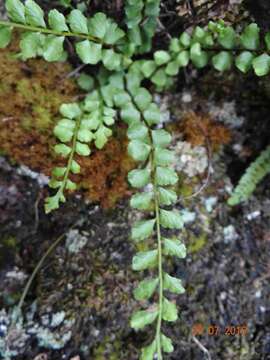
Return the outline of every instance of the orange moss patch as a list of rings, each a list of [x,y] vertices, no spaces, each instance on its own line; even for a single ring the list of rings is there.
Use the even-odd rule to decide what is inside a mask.
[[[40,59],[36,59],[25,62],[21,62],[14,57],[14,52],[19,50],[13,43],[8,50],[0,50],[0,150],[16,163],[26,165],[36,171],[49,175],[54,166],[60,165],[64,161],[55,156],[52,149],[56,141],[52,133],[55,122],[59,117],[58,110],[61,103],[76,101],[80,93],[74,81],[66,77],[72,69],[68,63],[48,63]],[[128,192],[126,180],[127,173],[133,165],[127,154],[125,138],[119,130],[102,151],[94,151],[89,158],[77,158],[82,168],[82,173],[75,177],[76,181],[83,190],[87,198],[95,202],[99,202],[105,207],[111,207]]]
[[[229,143],[231,139],[231,135],[229,129],[222,125],[216,122],[208,116],[204,115],[200,115],[194,112],[189,112],[185,114],[185,115],[178,127],[178,128],[183,134],[186,140],[194,146],[205,145],[206,141],[208,141],[214,151],[218,150],[221,144],[222,145]]]
[[[134,164],[127,154],[127,142],[123,134],[120,139],[112,138],[105,147],[103,151],[95,151],[95,153],[89,157],[85,158],[80,157],[76,160],[80,163],[82,169],[81,180],[81,185],[86,191],[88,197],[94,201],[100,201],[102,206],[106,208],[110,207],[125,195],[128,193],[128,188],[126,180],[127,174],[134,166]]]
[[[16,43],[11,45],[9,50],[0,50],[0,94],[1,98],[0,107],[0,116],[1,122],[11,118],[19,121],[22,127],[26,129],[37,129],[39,132],[48,130],[50,131],[53,125],[61,103],[73,101],[76,99],[77,89],[76,84],[71,80],[67,78],[67,74],[72,70],[68,63],[48,63],[40,59],[36,59],[23,62],[16,59],[15,55],[18,50]]]
[[[17,120],[13,117],[3,119],[0,115],[0,149],[13,161],[19,164],[23,164],[28,166],[33,170],[42,172],[45,174],[49,175],[52,168],[55,164],[50,148],[55,141],[48,131],[48,133],[40,133],[36,130],[27,131],[21,125],[19,120]]]

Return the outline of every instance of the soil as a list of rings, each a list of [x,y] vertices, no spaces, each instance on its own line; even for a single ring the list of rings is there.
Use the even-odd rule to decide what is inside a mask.
[[[257,79],[253,75],[243,76],[236,72],[224,77],[208,69],[199,73],[190,69],[180,76],[173,92],[161,95],[158,99],[165,112],[169,111],[171,122],[168,126],[174,130],[174,147],[193,138],[186,138],[184,129],[189,113],[210,118],[216,128],[225,127],[221,134],[231,134],[226,140],[216,138],[211,164],[212,172],[209,184],[197,197],[186,201],[183,197],[193,191],[195,185],[204,181],[205,172],[190,176],[186,171],[181,184],[182,199],[177,206],[179,210],[185,209],[191,217],[181,235],[188,249],[188,255],[185,261],[180,260],[167,264],[169,270],[182,279],[186,289],[186,294],[173,297],[180,311],[180,319],[174,324],[167,327],[165,331],[174,340],[175,352],[163,359],[178,360],[270,360],[270,266],[269,262],[270,240],[270,201],[269,176],[262,181],[249,201],[232,208],[226,202],[232,189],[250,163],[269,143],[270,130],[268,116],[270,108],[268,78]],[[44,214],[44,199],[48,192],[41,174],[32,172],[2,155],[0,159],[0,310],[0,345],[8,327],[11,313],[18,303],[27,280],[44,253],[61,234],[66,235],[57,247],[44,262],[33,283],[23,305],[24,325],[11,344],[16,360],[108,360],[136,360],[139,356],[138,349],[148,343],[152,330],[136,333],[129,328],[129,318],[138,305],[131,293],[142,276],[131,271],[131,260],[135,250],[129,235],[131,225],[140,214],[130,209],[128,199],[124,198],[110,209],[105,209],[97,202],[85,201],[82,194],[70,195],[66,204],[49,216]],[[208,13],[199,1],[162,1],[162,17],[166,31],[161,27],[154,45],[165,44],[166,36],[194,24],[208,22]],[[268,6],[266,1],[259,1],[254,11],[254,4],[237,1],[210,1],[213,17],[226,17],[237,23],[255,17]],[[121,22],[123,15],[123,2],[92,1],[88,12],[103,10]],[[200,167],[200,159],[193,158],[194,166]],[[191,10],[187,10],[186,3],[193,3]],[[269,22],[268,10],[263,13]],[[191,148],[204,145],[192,143]]]

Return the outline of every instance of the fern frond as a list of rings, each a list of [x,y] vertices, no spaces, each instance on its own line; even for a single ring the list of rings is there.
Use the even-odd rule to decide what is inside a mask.
[[[131,325],[135,330],[139,330],[155,322],[156,326],[155,336],[151,344],[142,349],[141,360],[153,360],[156,354],[159,360],[163,359],[162,352],[172,352],[174,348],[171,339],[163,335],[163,321],[173,322],[178,319],[178,312],[175,304],[164,295],[165,290],[178,294],[185,292],[181,280],[166,273],[163,268],[164,256],[177,256],[183,259],[186,255],[185,245],[178,240],[162,238],[162,229],[182,229],[183,221],[179,212],[165,207],[171,206],[177,201],[177,194],[170,188],[178,182],[178,175],[169,167],[173,161],[173,152],[167,149],[171,141],[171,136],[167,131],[156,128],[161,118],[161,113],[148,90],[140,86],[140,82],[130,82],[130,76],[135,77],[134,68],[130,75],[125,77],[125,85],[120,96],[126,101],[119,101],[119,93],[115,98],[120,110],[121,117],[128,125],[128,136],[130,141],[128,149],[130,155],[136,162],[142,162],[142,166],[130,172],[127,179],[134,188],[143,188],[150,185],[151,191],[144,190],[132,196],[130,204],[133,208],[145,211],[147,215],[145,220],[135,223],[132,229],[132,239],[135,243],[143,241],[155,235],[157,241],[153,249],[143,252],[138,252],[133,258],[132,267],[135,272],[150,269],[157,269],[157,275],[153,278],[148,278],[142,281],[133,293],[137,300],[146,300],[152,298],[154,293],[158,293],[158,301],[152,307],[138,311],[131,317]]]
[[[210,22],[206,28],[196,26],[191,34],[184,32],[177,38],[172,38],[168,50],[157,50],[151,60],[143,60],[137,61],[137,66],[140,70],[143,77],[149,78],[159,91],[166,89],[172,85],[174,77],[185,67],[192,65],[196,68],[201,69],[209,65],[219,72],[225,72],[230,70],[234,65],[240,71],[244,73],[253,70],[257,76],[264,76],[270,73],[270,58],[269,54],[270,44],[270,33],[267,33],[264,39],[265,50],[260,48],[260,30],[256,23],[248,25],[241,33],[237,33],[231,26],[226,26],[221,20],[217,23]]]
[[[84,101],[79,104],[75,103],[71,104],[63,104],[60,108],[60,112],[64,118],[58,122],[54,129],[54,134],[61,143],[56,145],[54,149],[56,154],[68,159],[67,166],[54,168],[52,174],[52,178],[48,186],[54,189],[58,189],[55,195],[47,198],[45,208],[47,214],[59,207],[60,202],[65,202],[65,191],[69,190],[73,191],[76,190],[76,184],[68,178],[71,173],[76,174],[80,173],[80,165],[75,161],[74,156],[89,156],[91,152],[90,143],[93,142],[98,149],[102,149],[105,145],[112,134],[112,130],[108,127],[114,124],[116,113],[114,109],[105,101],[107,93],[102,94],[103,88],[102,86],[87,96]]]
[[[76,41],[75,46],[76,52],[81,61],[86,64],[96,64],[102,60],[104,66],[110,70],[123,68],[124,56],[118,48],[119,41],[125,36],[124,31],[112,20],[102,13],[96,13],[93,17],[88,18],[78,9],[72,10],[68,16],[66,17],[56,9],[51,10],[48,15],[48,24],[45,20],[44,12],[36,2],[32,0],[26,0],[25,4],[18,0],[6,0],[6,8],[10,21],[0,21],[0,47],[6,47],[10,41],[12,28],[18,28],[23,30],[20,43],[21,53],[21,58],[25,60],[39,56],[43,56],[46,61],[60,61],[66,58],[66,54],[63,44],[66,37],[73,37]]]
[[[238,184],[234,190],[232,194],[228,200],[228,204],[232,206],[236,205],[249,199],[249,198],[255,190],[258,184],[270,171],[270,146],[268,146],[257,158],[248,168],[245,173],[241,178]]]

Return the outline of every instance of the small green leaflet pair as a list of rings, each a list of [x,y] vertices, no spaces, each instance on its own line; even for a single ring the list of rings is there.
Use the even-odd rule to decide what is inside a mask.
[[[96,64],[101,61],[110,70],[119,69],[124,66],[125,61],[125,57],[112,47],[126,34],[117,26],[118,25],[102,13],[97,13],[90,19],[86,18],[80,10],[76,9],[72,10],[67,18],[56,9],[50,11],[48,15],[48,28],[45,21],[44,13],[37,3],[32,0],[26,0],[25,4],[18,0],[6,0],[6,7],[9,17],[15,23],[10,23],[9,26],[0,27],[0,48],[7,47],[11,39],[11,32],[14,25],[18,26],[26,31],[23,35],[20,43],[21,53],[21,58],[24,60],[38,56],[42,56],[47,61],[61,61],[66,59],[66,53],[64,49],[64,41],[66,37],[73,37],[81,40],[75,43],[76,52],[84,64]],[[105,45],[112,48],[104,48]]]
[[[147,219],[136,222],[132,228],[132,240],[136,243],[145,241],[156,234],[157,242],[153,249],[137,253],[132,259],[132,267],[133,271],[157,270],[157,276],[149,277],[140,282],[134,292],[134,297],[139,301],[149,300],[158,292],[158,301],[149,307],[138,311],[131,317],[131,327],[136,330],[140,330],[156,322],[156,331],[155,336],[151,344],[142,349],[140,360],[154,360],[156,353],[159,360],[162,360],[162,352],[171,353],[174,348],[171,339],[162,332],[162,321],[173,322],[178,319],[178,312],[175,302],[169,299],[165,293],[181,294],[185,291],[180,279],[173,277],[163,269],[164,261],[164,256],[175,256],[182,259],[186,256],[186,247],[179,239],[162,237],[161,228],[182,230],[183,226],[183,220],[179,212],[170,208],[177,202],[177,193],[171,188],[178,182],[178,176],[171,167],[174,159],[174,153],[167,148],[171,141],[171,135],[163,129],[156,129],[156,125],[160,123],[161,117],[160,111],[153,102],[152,96],[147,89],[139,87],[133,97],[129,91],[118,94],[118,103],[121,109],[121,116],[128,125],[128,135],[129,141],[128,152],[135,161],[142,162],[142,167],[129,171],[128,180],[133,187],[138,189],[147,187],[151,190],[144,190],[133,195],[130,201],[131,207],[146,212]]]

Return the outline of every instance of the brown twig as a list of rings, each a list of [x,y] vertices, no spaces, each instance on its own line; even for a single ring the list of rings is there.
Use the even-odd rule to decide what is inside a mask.
[[[203,352],[206,356],[208,360],[211,360],[211,355],[210,353],[198,339],[197,339],[193,334],[192,339],[196,344]]]
[[[34,231],[36,232],[38,228],[39,224],[39,203],[41,199],[41,197],[42,197],[40,192],[39,192],[36,200],[34,206],[35,216]]]
[[[76,75],[77,75],[77,73],[81,71],[86,65],[87,64],[82,64],[76,68],[72,71],[67,74],[64,78],[65,79],[71,78],[72,77]]]

